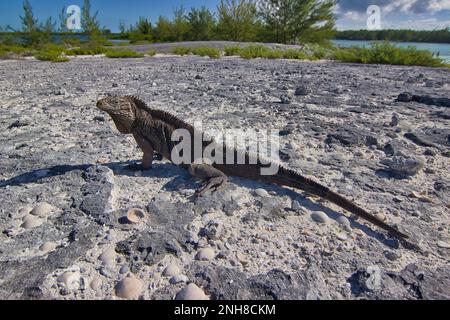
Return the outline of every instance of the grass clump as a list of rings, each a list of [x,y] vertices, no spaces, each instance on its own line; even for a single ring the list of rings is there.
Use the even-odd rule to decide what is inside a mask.
[[[411,46],[406,48],[402,48],[386,42],[381,43],[373,43],[370,48],[364,47],[338,48],[334,51],[333,59],[345,62],[351,62],[367,64],[380,64],[403,65],[408,65],[434,67],[444,67],[446,65],[442,59],[433,56],[431,52],[426,50],[419,50],[416,48]]]
[[[181,46],[177,46],[172,49],[172,53],[178,55],[182,56],[191,54],[192,53],[192,49],[188,47]]]
[[[86,47],[81,47],[68,50],[66,54],[70,56],[75,56],[82,55],[80,56],[87,55],[97,55],[107,53],[105,52],[109,50],[108,49],[102,46],[84,46]]]
[[[145,54],[130,50],[109,50],[104,54],[109,58],[141,58],[145,56],[143,55]]]
[[[38,48],[36,54],[35,53],[35,58],[42,61],[58,62],[66,62],[70,60],[68,58],[64,56],[64,46],[49,43]]]
[[[224,51],[224,55],[227,56],[240,56],[241,48],[242,47],[235,45],[231,45],[233,46],[225,46]]]
[[[156,55],[156,51],[154,50],[150,50],[146,52],[146,55],[152,57]]]
[[[192,53],[195,55],[202,56],[207,56],[211,58],[217,59],[220,58],[221,54],[221,51],[215,48],[209,47],[200,47],[192,49]]]

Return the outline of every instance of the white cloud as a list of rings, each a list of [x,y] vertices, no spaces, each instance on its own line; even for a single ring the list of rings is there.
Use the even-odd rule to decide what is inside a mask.
[[[431,0],[428,5],[428,9],[432,11],[450,10],[450,0]]]

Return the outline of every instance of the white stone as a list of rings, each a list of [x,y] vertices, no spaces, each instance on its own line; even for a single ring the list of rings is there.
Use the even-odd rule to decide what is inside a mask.
[[[41,203],[32,209],[33,210],[29,213],[35,216],[44,217],[48,216],[54,209],[54,207],[49,204],[45,202]]]
[[[438,241],[437,244],[438,247],[443,248],[450,248],[450,244],[443,241]]]
[[[175,300],[209,300],[209,299],[205,294],[203,290],[193,283],[190,283],[188,286],[183,289],[176,295]]]
[[[268,192],[264,189],[256,189],[255,192],[258,196],[263,197],[268,197],[270,196]]]
[[[76,290],[79,288],[80,284],[80,278],[81,276],[79,271],[67,271],[61,275],[57,278],[57,282],[60,283],[64,284],[65,287],[71,290]]]
[[[201,261],[209,261],[213,259],[215,255],[215,253],[213,249],[211,248],[203,248],[196,254],[195,259]]]
[[[172,284],[176,284],[184,282],[185,284],[189,280],[187,276],[182,274],[178,274],[169,279],[169,283]]]
[[[21,225],[21,227],[26,229],[30,229],[38,227],[43,224],[42,220],[36,217],[31,215],[28,215],[23,218],[23,222]]]
[[[52,242],[45,242],[45,243],[41,245],[39,249],[41,249],[39,250],[45,253],[52,251],[56,248],[56,244]]]
[[[115,288],[115,292],[116,296],[117,296],[124,299],[130,299],[137,298],[140,294],[142,290],[142,284],[140,280],[135,277],[135,276],[132,275],[126,278],[125,278],[118,282]]]
[[[116,257],[116,253],[114,249],[115,248],[108,248],[103,251],[103,253],[99,256],[99,260],[103,262],[106,265],[112,265],[115,263]]]
[[[177,264],[173,263],[172,263],[165,268],[163,272],[163,276],[170,277],[172,277],[181,273],[181,271]]]
[[[329,221],[329,220],[328,216],[324,213],[320,211],[315,211],[317,212],[313,212],[311,215],[312,220],[319,223],[327,224]]]
[[[100,290],[100,289],[102,285],[102,280],[98,278],[94,278],[90,283],[90,286],[92,290],[96,291]]]

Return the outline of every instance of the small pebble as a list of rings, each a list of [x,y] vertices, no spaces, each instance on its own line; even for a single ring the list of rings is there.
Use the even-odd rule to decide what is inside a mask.
[[[340,232],[336,234],[336,236],[339,240],[344,241],[346,241],[348,238],[346,234],[341,232]]]
[[[264,189],[256,189],[255,191],[256,195],[260,196],[261,197],[268,197],[270,196],[268,192]]]
[[[100,290],[101,286],[102,286],[102,282],[101,279],[97,278],[95,278],[90,282],[90,286],[92,290],[96,291]]]
[[[42,203],[33,208],[33,210],[29,213],[32,215],[41,217],[45,217],[49,215],[54,209],[51,205],[45,202],[43,203]]]
[[[129,267],[127,266],[122,266],[119,271],[120,274],[125,274],[129,272]]]
[[[186,275],[178,274],[170,278],[169,283],[172,284],[184,283],[188,282],[189,279],[188,278]]]
[[[116,255],[114,248],[109,248],[105,250],[104,250],[102,254],[99,256],[99,260],[103,262],[106,265],[112,265],[115,263]]]
[[[165,268],[163,272],[163,276],[168,277],[172,277],[181,273],[181,271],[177,264],[173,263],[172,263]]]
[[[176,295],[175,300],[209,300],[207,296],[205,294],[203,290],[193,283],[190,283],[188,286],[183,289]]]
[[[437,244],[438,247],[442,248],[446,248],[446,249],[450,248],[450,244],[443,241],[438,241]]]
[[[386,217],[385,213],[381,212],[378,213],[374,215],[378,218],[378,219],[382,221],[386,221]]]
[[[215,254],[214,250],[211,248],[203,248],[196,254],[195,259],[199,261],[209,261],[213,259]]]
[[[240,263],[244,266],[248,265],[249,262],[245,255],[242,254],[238,252],[236,255],[236,256]]]
[[[52,251],[56,248],[56,244],[52,242],[46,242],[40,246],[39,249],[41,251],[45,253]]]
[[[328,216],[324,213],[320,211],[315,211],[317,212],[313,212],[311,215],[312,220],[319,223],[327,224],[329,221],[329,220]]]
[[[339,216],[336,220],[339,224],[345,230],[351,230],[351,226],[350,222],[348,218],[344,216]]]
[[[68,289],[73,290],[78,288],[80,284],[80,273],[77,271],[67,271],[58,277],[57,280],[58,283],[62,283]]]
[[[116,296],[117,296],[124,299],[130,299],[137,298],[140,294],[142,290],[142,284],[140,280],[135,277],[136,276],[131,275],[131,276],[125,278],[118,282],[115,288],[115,292]]]

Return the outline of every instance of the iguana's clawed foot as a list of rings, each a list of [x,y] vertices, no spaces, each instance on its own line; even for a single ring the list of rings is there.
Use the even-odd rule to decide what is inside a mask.
[[[203,186],[200,189],[196,190],[195,196],[198,197],[203,197],[210,189],[213,193],[215,192],[224,185],[227,181],[227,177],[225,176],[217,176],[219,177],[214,177],[205,182]]]
[[[153,158],[153,160],[158,161],[162,161],[164,159],[162,155],[160,154],[155,154]]]

